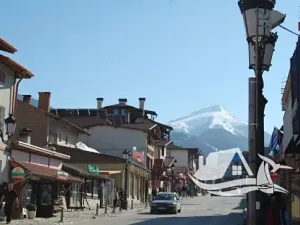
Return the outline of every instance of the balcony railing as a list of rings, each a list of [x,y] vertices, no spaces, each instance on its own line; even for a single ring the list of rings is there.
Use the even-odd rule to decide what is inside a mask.
[[[155,149],[153,146],[149,145],[147,146],[148,150],[149,151],[154,153]]]

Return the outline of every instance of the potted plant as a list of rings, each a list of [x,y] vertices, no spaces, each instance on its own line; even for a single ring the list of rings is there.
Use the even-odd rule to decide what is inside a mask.
[[[36,215],[36,209],[37,209],[36,205],[32,204],[28,204],[27,206],[26,204],[27,214],[28,219],[34,219]]]

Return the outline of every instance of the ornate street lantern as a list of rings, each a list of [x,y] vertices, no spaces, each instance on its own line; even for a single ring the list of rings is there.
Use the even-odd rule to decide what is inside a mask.
[[[264,41],[266,42],[262,45],[260,45],[260,49],[261,48],[259,52],[260,56],[261,57],[259,61],[261,64],[260,66],[262,70],[266,71],[270,71],[269,70],[272,64],[271,63],[274,50],[276,41],[277,41],[278,37],[277,33],[272,33],[271,31],[271,34],[269,38]],[[255,44],[254,42],[250,42],[248,43],[249,53],[249,69],[251,69],[255,70],[256,60],[256,53]]]

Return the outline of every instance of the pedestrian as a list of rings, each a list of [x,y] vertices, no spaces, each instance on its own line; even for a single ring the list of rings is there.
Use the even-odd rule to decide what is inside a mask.
[[[154,186],[152,189],[152,197],[154,200],[157,194],[157,190]]]
[[[124,206],[124,193],[122,188],[119,188],[119,211],[123,210],[121,209],[124,208],[126,208],[122,206]]]
[[[18,208],[19,206],[19,202],[18,197],[16,192],[13,188],[13,184],[9,184],[8,186],[8,190],[5,192],[0,201],[0,205],[2,205],[2,204],[5,199],[4,213],[5,211],[6,219],[6,224],[8,224],[11,222],[12,212],[14,205]]]
[[[118,200],[118,192],[116,187],[114,190],[113,205],[113,213],[114,213],[117,206]]]

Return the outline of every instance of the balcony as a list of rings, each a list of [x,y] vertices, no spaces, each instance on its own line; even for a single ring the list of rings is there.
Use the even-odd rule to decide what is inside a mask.
[[[155,147],[154,146],[148,145],[147,146],[147,150],[148,152],[152,152],[154,155]]]

